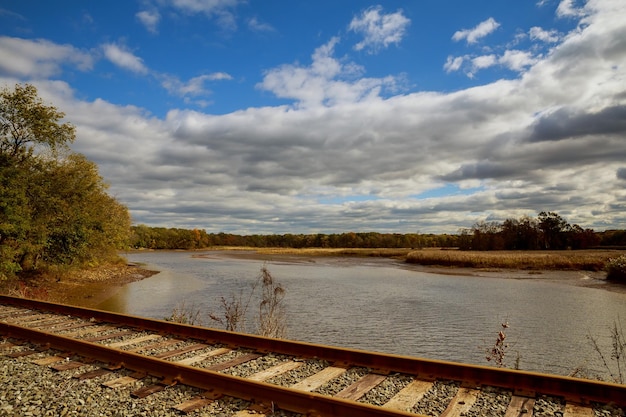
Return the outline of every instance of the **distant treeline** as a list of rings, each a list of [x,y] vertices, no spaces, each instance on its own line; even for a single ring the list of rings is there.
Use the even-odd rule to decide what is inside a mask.
[[[456,247],[466,250],[493,250],[582,249],[600,246],[626,246],[626,231],[618,230],[599,232],[570,225],[555,213],[543,213],[536,219],[526,217],[519,219],[509,219],[502,223],[491,223],[481,222],[468,229],[461,230],[459,234],[379,233],[375,232],[328,234],[303,234],[241,235],[225,233],[208,233],[200,229],[189,229],[154,227],[142,225],[132,227],[131,247],[151,249],[198,249],[217,246],[272,247],[297,248],[399,248]]]
[[[432,247],[456,247],[458,243],[458,236],[445,234],[402,234],[396,233],[390,234],[371,232],[358,233],[352,232],[337,234],[305,234],[241,235],[225,233],[209,234],[203,230],[195,229],[191,230],[174,228],[150,227],[144,225],[132,226],[131,245],[134,248],[161,249],[195,249],[216,246],[275,247],[294,248],[409,248]]]
[[[590,229],[584,229],[577,224],[571,225],[561,216],[553,212],[540,212],[537,218],[525,216],[518,219],[510,218],[501,223],[495,222],[478,222],[470,229],[463,229],[459,236],[458,247],[463,250],[551,250],[574,249],[587,249],[599,246],[626,246],[626,231],[609,231],[597,233]]]

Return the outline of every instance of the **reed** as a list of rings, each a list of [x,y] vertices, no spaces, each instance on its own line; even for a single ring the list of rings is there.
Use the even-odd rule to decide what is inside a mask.
[[[598,271],[603,270],[608,259],[618,256],[625,251],[601,250],[559,251],[470,251],[426,249],[409,252],[405,260],[409,263],[454,267],[481,268],[519,269],[528,270],[581,270]]]
[[[414,249],[404,248],[317,248],[259,248],[255,249],[258,254],[271,255],[286,255],[309,256],[335,256],[358,257],[405,257]]]

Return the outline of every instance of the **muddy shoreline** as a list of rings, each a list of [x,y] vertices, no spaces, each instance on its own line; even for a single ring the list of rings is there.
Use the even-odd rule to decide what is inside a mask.
[[[71,273],[60,277],[48,276],[39,276],[30,278],[20,282],[7,283],[2,289],[2,293],[13,296],[40,299],[46,301],[73,305],[82,307],[93,308],[114,295],[125,285],[155,275],[159,271],[152,271],[133,264],[115,264]]]

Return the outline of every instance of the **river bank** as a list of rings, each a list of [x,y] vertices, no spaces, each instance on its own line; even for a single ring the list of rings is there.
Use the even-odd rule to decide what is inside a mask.
[[[49,274],[38,275],[22,281],[4,283],[1,289],[2,293],[13,296],[40,299],[47,301],[92,308],[111,297],[125,285],[155,275],[159,271],[152,271],[133,264],[113,264],[76,272],[72,272],[59,277]]]

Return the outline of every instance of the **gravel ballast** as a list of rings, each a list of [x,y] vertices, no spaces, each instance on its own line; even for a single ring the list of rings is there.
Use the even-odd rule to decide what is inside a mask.
[[[159,383],[156,378],[147,377],[117,388],[106,387],[102,384],[133,374],[131,370],[122,369],[90,379],[79,379],[74,377],[102,367],[102,363],[85,363],[83,367],[62,371],[56,371],[45,365],[32,362],[60,354],[51,350],[37,352],[21,357],[11,357],[7,354],[32,350],[35,346],[28,345],[3,348],[0,354],[0,416],[80,416],[93,417],[158,416],[231,416],[251,406],[249,402],[229,397],[223,397],[200,409],[186,414],[174,409],[175,406],[202,394],[203,390],[183,385],[167,386],[161,391],[143,398],[136,398],[130,395],[133,391]],[[451,381],[436,381],[431,388],[413,408],[413,412],[425,415],[437,416],[441,414],[459,389],[459,383]],[[469,417],[492,416],[504,416],[512,393],[506,390],[483,388],[476,402],[465,415]],[[363,396],[359,401],[379,405],[384,404],[411,381],[412,377],[400,374],[391,374],[386,379]],[[267,381],[281,386],[290,386],[318,372],[329,364],[323,361],[303,361],[302,366]],[[273,354],[235,366],[225,372],[242,376],[248,376],[285,362],[289,357]],[[315,392],[333,396],[352,384],[368,373],[368,368],[352,368],[340,376],[319,387]],[[536,400],[532,415],[539,417],[563,417],[565,403],[557,398],[541,396]],[[595,417],[625,417],[624,410],[606,406],[594,408]],[[206,366],[235,358],[245,352],[231,352],[216,357],[212,357],[200,364]],[[299,415],[277,409],[265,415],[274,416],[294,417]],[[69,356],[63,361],[82,360],[77,357]],[[216,347],[208,345],[205,351]]]
[[[202,393],[202,390],[183,385],[175,385],[141,399],[131,397],[131,391],[159,382],[155,378],[147,377],[128,386],[117,388],[110,388],[103,386],[104,382],[129,375],[131,371],[119,371],[103,376],[91,379],[80,380],[72,377],[95,368],[91,365],[69,371],[56,372],[48,367],[32,363],[33,359],[40,358],[43,354],[35,354],[27,357],[13,358],[0,355],[0,417],[9,416],[45,416],[58,417],[73,416],[96,417],[159,416],[231,416],[238,411],[245,409],[251,404],[245,401],[228,397],[223,397],[198,410],[184,414],[173,407]],[[276,410],[268,415],[279,417],[294,417],[298,414]],[[19,346],[10,351],[21,350]]]

